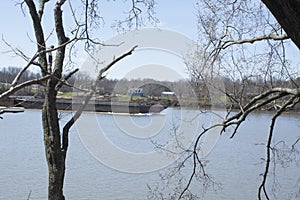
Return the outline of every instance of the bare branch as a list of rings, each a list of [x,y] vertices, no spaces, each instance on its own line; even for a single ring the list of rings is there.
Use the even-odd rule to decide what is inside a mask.
[[[263,100],[263,101],[256,104],[251,107],[244,108],[246,107],[242,108],[242,111],[236,115],[235,115],[231,118],[225,121],[224,130],[225,132],[225,128],[232,125],[236,125],[236,126],[230,138],[233,138],[235,135],[239,127],[249,114],[256,110],[257,110],[266,105],[269,103],[273,102],[273,101],[281,98],[288,95],[289,94],[283,93],[279,93],[279,94],[266,100]],[[234,119],[240,119],[235,121],[234,120]],[[238,115],[241,113],[242,113],[242,115]],[[238,116],[240,117],[237,117]]]
[[[55,59],[55,63],[53,71],[55,75],[59,80],[61,77],[65,54],[65,51],[66,45],[62,45],[69,41],[69,38],[66,37],[63,25],[62,14],[61,6],[67,1],[65,0],[59,0],[61,1],[57,1],[54,8],[55,28],[56,33],[58,41],[58,45],[62,47],[58,49],[57,50]]]
[[[273,88],[259,95],[254,97],[246,106],[244,106],[242,111],[226,120],[225,123],[226,123],[233,120],[238,118],[243,114],[245,110],[248,110],[260,100],[261,100],[271,95],[271,94],[278,93],[282,93],[282,95],[285,94],[296,95],[300,93],[300,91],[299,89],[283,88]],[[258,105],[254,106],[257,107],[258,107]],[[260,105],[259,107],[261,107]]]
[[[42,20],[42,18],[44,11],[44,7],[47,2],[49,2],[49,0],[40,0],[39,11],[38,10],[40,20]]]
[[[15,109],[4,107],[5,108],[1,107],[0,108],[0,115],[1,115],[5,113],[15,113],[24,112],[24,111],[22,108],[18,109],[20,108],[16,109]]]
[[[275,114],[272,118],[267,141],[266,142],[266,154],[265,158],[266,162],[262,180],[257,193],[259,199],[269,199],[268,189],[266,183],[269,172],[272,148],[271,143],[276,121],[281,114],[291,109],[300,102],[299,98],[300,94],[298,79],[294,80],[298,75],[289,69],[290,64],[286,56],[286,41],[292,40],[299,47],[298,31],[299,17],[294,17],[300,13],[293,8],[299,8],[299,1],[277,1],[263,0],[269,9],[277,14],[276,18],[281,19],[280,24],[286,24],[288,27],[280,26],[278,23],[270,14],[265,15],[267,11],[261,2],[235,1],[237,0],[221,1],[202,0],[197,2],[199,30],[202,34],[199,34],[199,54],[198,59],[202,62],[192,61],[191,76],[201,83],[208,85],[205,77],[212,77],[216,74],[224,78],[224,84],[227,91],[220,91],[229,98],[232,104],[230,110],[236,108],[240,110],[235,113],[229,113],[223,122],[212,127],[205,128],[198,136],[193,144],[197,144],[199,139],[210,129],[218,127],[222,127],[220,134],[224,132],[227,127],[234,127],[230,138],[234,137],[240,126],[250,114],[257,110],[275,110]],[[257,43],[264,40],[265,49],[257,46],[245,45],[250,44]],[[194,176],[192,172],[189,182],[183,192],[187,191]],[[201,167],[201,162],[196,164]],[[289,18],[294,18],[289,21],[286,20]],[[296,144],[300,141],[298,138]],[[287,13],[289,11],[294,13]]]
[[[12,45],[7,42],[2,35],[2,40],[5,44],[7,46],[11,49],[11,53],[12,52],[16,55],[20,57],[26,61],[30,60],[29,59],[29,57],[25,55],[25,53],[19,49],[17,48],[12,47]],[[33,63],[37,65],[39,64],[35,63]],[[8,52],[10,52],[9,50]]]
[[[263,175],[263,179],[261,185],[259,186],[258,193],[258,199],[261,200],[261,195],[262,191],[263,191],[265,198],[269,200],[269,197],[266,188],[266,182],[268,175],[271,157],[271,145],[273,136],[274,128],[277,118],[289,107],[295,105],[293,103],[297,97],[298,96],[292,96],[289,101],[285,103],[283,107],[279,110],[276,113],[272,118],[269,132],[269,136],[268,136],[266,148],[267,150],[265,170]]]
[[[16,76],[11,85],[11,87],[15,87],[20,79],[22,75],[31,65],[38,56],[38,54],[35,54],[30,60],[25,67],[21,70],[19,72]]]
[[[196,173],[197,164],[196,161],[196,157],[197,153],[195,151],[193,154],[193,166],[192,173],[189,178],[188,182],[185,188],[183,189],[178,198],[178,200],[180,200],[189,188]]]
[[[15,87],[18,83],[18,82],[20,79],[23,73],[33,64],[35,64],[34,60],[38,58],[40,54],[38,53],[36,53],[28,62],[26,66],[22,68],[13,81],[11,85],[11,87]],[[75,38],[71,39],[73,40],[66,41],[68,42],[62,44],[59,46],[55,47],[51,49],[45,50],[44,53],[48,53],[54,51],[55,51],[65,46],[74,41],[75,41]]]
[[[142,25],[144,24],[144,18],[142,10],[143,6],[146,10],[146,15],[149,22],[154,23],[154,24],[158,22],[158,20],[155,16],[154,8],[155,6],[155,1],[153,0],[131,0],[131,6],[130,10],[126,13],[128,15],[127,16],[124,20],[120,20],[115,23],[113,27],[117,29],[119,31],[123,31],[125,30],[124,25],[126,25],[128,29],[134,28],[138,28]]]
[[[236,40],[231,40],[225,41],[223,45],[220,47],[223,49],[225,49],[233,45],[240,44],[245,44],[247,43],[252,44],[259,41],[268,40],[280,41],[290,39],[290,38],[287,34],[279,35],[278,35],[271,33],[271,34],[259,36],[248,39]]]
[[[183,196],[188,190],[191,184],[193,179],[196,174],[197,163],[199,164],[203,174],[203,176],[208,178],[208,176],[205,171],[204,168],[204,166],[201,161],[198,154],[198,147],[200,140],[201,139],[203,135],[205,135],[208,131],[218,127],[222,127],[224,125],[222,124],[215,124],[207,128],[203,128],[203,130],[197,137],[193,146],[193,152],[192,150],[193,160],[193,166],[192,173],[189,177],[188,183],[187,184],[180,194],[178,200],[180,200]],[[190,157],[189,155],[188,157]]]
[[[215,124],[207,128],[203,128],[203,130],[197,137],[194,143],[193,158],[193,162],[192,173],[189,177],[186,187],[182,191],[178,199],[181,199],[188,190],[194,178],[196,173],[196,168],[198,164],[202,172],[203,176],[208,177],[204,170],[204,166],[203,166],[197,151],[200,139],[210,130],[214,129],[218,127],[222,127],[221,132],[225,131],[225,128],[233,125],[237,125],[236,126],[230,138],[233,138],[239,127],[250,113],[275,100],[282,98],[286,96],[290,96],[290,98],[276,113],[272,119],[272,124],[271,122],[270,128],[269,135],[267,143],[267,154],[265,171],[261,185],[259,186],[259,190],[258,194],[260,200],[262,191],[267,199],[269,199],[265,185],[268,174],[270,161],[271,152],[271,144],[275,121],[283,112],[293,107],[300,102],[299,98],[300,92],[298,89],[282,88],[274,88],[269,91],[257,96],[253,98],[251,102],[244,106],[240,112],[226,119],[220,124]],[[274,92],[278,95],[273,96]],[[296,141],[297,143],[300,139]]]
[[[73,87],[73,86],[66,83],[67,80],[72,77],[75,73],[79,71],[79,70],[77,67],[76,69],[72,71],[67,75],[65,77],[64,76],[62,80],[60,80],[60,82],[56,87],[55,89],[58,91],[63,85],[67,85]]]
[[[83,103],[82,104],[77,110],[73,117],[69,120],[63,128],[62,145],[62,150],[66,152],[68,148],[68,138],[69,130],[81,115],[84,109],[87,105],[90,100],[94,94],[96,90],[96,86],[98,81],[104,78],[103,74],[119,61],[132,54],[133,52],[137,47],[136,45],[135,47],[134,47],[126,53],[120,56],[107,65],[107,66],[100,70],[100,71],[92,86],[91,90],[85,98]]]
[[[300,143],[300,137],[293,143],[292,148],[293,150],[299,141]]]
[[[37,52],[39,52],[39,64],[40,64],[42,69],[43,75],[46,75],[47,71],[47,66],[46,49],[44,35],[43,30],[40,19],[39,15],[37,12],[35,4],[33,1],[34,0],[25,0],[26,3],[29,9],[33,24],[35,35],[37,43]]]
[[[27,86],[33,85],[34,84],[38,84],[42,85],[44,81],[50,78],[51,76],[52,75],[48,75],[44,76],[40,78],[30,80],[22,83],[10,88],[10,89],[4,92],[0,95],[0,99],[6,98],[13,94],[17,91]]]

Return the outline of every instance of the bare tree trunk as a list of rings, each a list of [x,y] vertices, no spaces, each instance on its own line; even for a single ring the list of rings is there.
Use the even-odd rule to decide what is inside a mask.
[[[65,172],[65,162],[66,152],[62,151],[61,146],[61,137],[59,125],[58,116],[56,105],[56,93],[54,84],[52,84],[52,80],[50,79],[47,84],[45,91],[45,101],[43,107],[42,116],[43,120],[44,141],[46,158],[48,166],[49,177],[48,192],[48,200],[64,200],[63,189],[64,178]]]
[[[56,87],[59,82],[58,81],[62,76],[63,67],[65,52],[65,45],[62,45],[68,41],[65,35],[63,26],[62,17],[62,12],[61,7],[65,1],[61,1],[56,3],[54,8],[55,28],[58,40],[58,45],[61,46],[56,52],[55,63],[53,69],[47,69],[53,73],[53,77],[47,81],[47,84],[45,88],[45,99],[43,107],[42,116],[44,136],[44,140],[45,150],[48,167],[49,174],[48,195],[48,200],[64,200],[63,189],[64,180],[65,174],[65,161],[67,149],[63,149],[61,144],[62,142],[57,109],[56,105],[57,93]]]
[[[45,76],[49,72],[52,74],[46,83],[44,91],[45,97],[42,112],[42,120],[44,137],[45,153],[48,166],[49,181],[48,184],[48,200],[64,200],[63,189],[65,170],[65,165],[66,149],[62,151],[61,142],[61,137],[58,114],[56,104],[57,92],[55,88],[62,75],[62,69],[65,52],[65,47],[64,45],[57,50],[55,64],[53,70],[48,69],[48,64],[46,56],[46,47],[43,30],[41,22],[44,6],[47,0],[41,0],[40,2],[39,13],[33,0],[25,0],[26,3],[29,9],[33,24],[35,35],[37,42],[37,47],[40,67],[43,75]],[[55,28],[58,40],[58,45],[64,44],[68,39],[65,37],[62,20],[62,15],[61,6],[66,2],[62,0],[63,1],[57,1],[54,8]]]

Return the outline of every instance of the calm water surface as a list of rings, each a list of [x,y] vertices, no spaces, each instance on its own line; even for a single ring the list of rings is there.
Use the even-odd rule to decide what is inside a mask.
[[[0,199],[25,200],[31,191],[30,199],[47,199],[47,167],[45,161],[41,123],[41,112],[37,110],[27,110],[23,114],[7,114],[0,123]],[[207,156],[207,172],[213,176],[215,180],[221,183],[221,187],[216,191],[210,190],[201,198],[206,199],[256,199],[257,188],[261,180],[261,175],[264,166],[261,159],[265,154],[265,149],[263,145],[257,145],[266,139],[271,116],[269,113],[258,113],[252,115],[242,126],[234,139],[228,139],[229,133],[222,135],[215,147]],[[67,170],[65,182],[65,194],[68,199],[92,200],[97,199],[113,200],[120,199],[147,199],[148,191],[147,184],[154,185],[160,183],[159,172],[136,174],[121,172],[110,168],[104,165],[92,156],[84,146],[77,132],[74,128],[70,134],[70,146],[67,159]],[[272,196],[272,199],[296,199],[294,193],[299,187],[300,164],[294,161],[286,168],[277,167],[277,180],[276,196]],[[119,129],[112,124],[113,115],[105,115],[97,114],[97,118],[101,121],[106,133],[112,142],[121,147],[130,150],[147,151],[152,148],[150,143],[124,135]],[[279,120],[276,129],[275,141],[286,140],[291,143],[299,136],[300,114],[283,115]],[[141,126],[147,125],[151,120],[150,115],[132,117],[134,121]],[[167,109],[166,114],[151,116],[160,118],[167,116],[166,121],[174,121],[173,117],[179,110]],[[70,116],[68,112],[61,115],[62,120],[66,120]],[[167,132],[172,129],[171,125],[166,125],[162,131]],[[158,139],[165,140],[167,136],[159,136]],[[273,179],[269,179],[271,189]]]

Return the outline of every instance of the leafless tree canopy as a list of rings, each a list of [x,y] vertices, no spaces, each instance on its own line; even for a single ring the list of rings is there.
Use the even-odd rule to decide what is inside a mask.
[[[181,179],[177,177],[177,186],[183,192],[176,194],[171,198],[184,199],[198,198],[192,194],[191,185],[198,181],[205,186],[215,186],[216,182],[205,171],[205,161],[201,156],[201,139],[212,130],[220,128],[222,135],[229,127],[233,127],[230,139],[235,136],[240,126],[252,112],[259,110],[271,110],[274,114],[271,120],[267,140],[262,141],[266,148],[264,168],[262,173],[261,184],[257,186],[257,199],[270,199],[272,191],[268,191],[267,183],[270,173],[271,163],[277,165],[276,160],[282,160],[277,152],[282,152],[277,144],[273,143],[275,125],[278,118],[283,112],[299,109],[300,93],[297,79],[298,75],[297,70],[299,63],[289,60],[286,49],[295,44],[299,47],[299,37],[294,31],[299,32],[299,1],[250,1],[230,0],[226,1],[212,0],[202,0],[197,2],[199,35],[198,44],[198,51],[185,60],[193,84],[199,94],[199,100],[210,96],[210,88],[216,89],[227,96],[226,106],[228,114],[221,123],[207,127],[203,127],[202,131],[197,137],[192,148],[186,150],[184,158],[178,164],[171,177],[177,176],[181,177],[179,171],[184,171],[185,166],[190,166],[192,170],[190,177]],[[297,151],[298,139],[290,146],[284,148],[289,149],[285,154],[292,154]],[[217,79],[223,81],[225,90],[214,83]],[[153,192],[154,196],[162,193]]]
[[[116,63],[125,57],[130,56],[136,47],[133,47],[122,55],[119,55],[106,66],[98,72],[98,75],[87,94],[83,104],[78,109],[70,120],[60,128],[60,123],[56,103],[58,91],[64,86],[72,86],[68,82],[69,78],[79,70],[71,66],[73,53],[77,46],[84,46],[84,50],[89,51],[104,45],[101,41],[101,38],[95,36],[94,32],[104,22],[101,13],[101,2],[97,0],[83,0],[73,4],[73,2],[64,0],[51,1],[47,0],[34,1],[32,0],[24,0],[18,4],[21,8],[25,16],[28,16],[32,24],[32,28],[35,38],[32,42],[36,44],[36,53],[31,56],[26,55],[22,50],[15,48],[5,41],[15,54],[22,57],[26,62],[23,68],[15,75],[10,84],[10,88],[0,94],[0,99],[6,98],[25,87],[35,84],[40,85],[43,89],[44,102],[42,112],[42,118],[45,152],[49,173],[48,200],[61,200],[65,199],[63,192],[64,177],[66,168],[65,163],[68,147],[69,130],[75,122],[80,116],[83,110],[95,92],[96,88],[96,83],[104,78],[103,74]],[[125,18],[116,23],[118,27],[122,27],[125,23],[130,28],[135,26],[139,27],[145,17],[149,19],[154,20],[153,14],[154,0],[133,0],[131,1],[125,1],[129,6],[129,10],[126,10],[127,14]],[[38,66],[41,76],[24,81],[24,77],[28,72],[32,66]],[[64,9],[68,9],[70,14],[69,18],[73,19],[73,27],[67,27]],[[45,20],[49,21],[53,21],[54,26],[50,27],[45,27]],[[48,34],[49,28],[53,30]],[[46,9],[49,15],[45,15]],[[52,17],[46,20],[46,16]],[[50,11],[47,8],[52,7]],[[53,40],[56,44],[52,44]]]

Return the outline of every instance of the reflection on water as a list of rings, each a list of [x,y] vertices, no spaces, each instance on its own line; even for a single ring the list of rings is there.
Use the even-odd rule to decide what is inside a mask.
[[[41,131],[41,112],[36,110],[28,110],[23,114],[5,115],[5,119],[0,121],[0,171],[0,199],[26,199],[31,190],[31,199],[47,199],[47,168],[44,155],[43,142]],[[265,156],[265,147],[261,143],[266,140],[271,117],[269,113],[254,114],[242,125],[235,138],[229,140],[230,130],[223,134],[212,151],[205,157],[208,161],[206,171],[222,184],[222,188],[216,191],[208,190],[203,199],[256,199],[258,186],[261,180],[261,175],[264,166],[261,158]],[[70,147],[67,162],[67,171],[65,183],[65,194],[68,199],[147,199],[148,190],[147,184],[154,186],[160,182],[159,171],[139,174],[121,172],[105,166],[91,155],[80,141],[76,129],[72,129],[70,135]],[[114,116],[97,114],[97,118],[104,128],[106,136],[115,144],[130,151],[148,151],[153,149],[153,144],[144,138],[137,138],[131,135],[123,134],[117,126],[111,124]],[[289,167],[282,169],[278,164],[276,181],[280,183],[276,189],[277,199],[288,199],[289,195],[298,188],[297,183],[300,170],[299,163],[292,163]],[[284,139],[291,143],[296,138],[300,135],[299,128],[300,116],[292,114],[280,118],[276,127],[275,142]],[[131,120],[140,127],[147,127],[151,121],[151,117],[161,120],[167,118],[167,125],[159,135],[151,136],[157,140],[167,141],[170,134],[162,134],[172,130],[172,123],[176,117],[178,110],[168,109],[163,115],[146,116],[131,116]],[[65,120],[69,117],[69,113],[64,113],[61,117]],[[271,188],[273,179],[269,178],[269,184]]]

